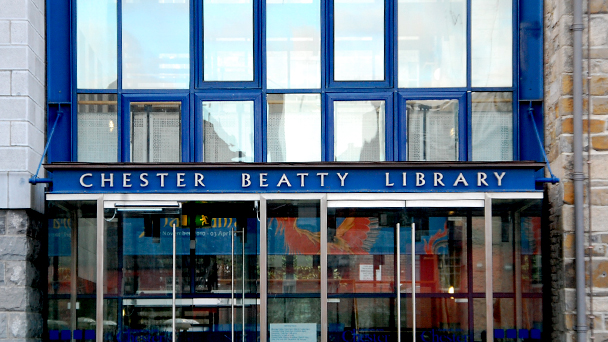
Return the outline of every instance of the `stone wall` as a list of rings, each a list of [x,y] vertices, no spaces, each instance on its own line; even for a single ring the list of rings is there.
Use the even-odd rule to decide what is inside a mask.
[[[43,323],[40,272],[45,270],[40,255],[42,245],[39,240],[42,222],[41,213],[44,207],[44,185],[32,186],[27,181],[34,174],[44,150],[45,133],[45,0],[0,0],[0,341],[36,341],[41,339]]]
[[[572,177],[573,104],[572,100],[573,36],[571,29],[573,5],[572,0],[545,0],[545,103],[546,147],[553,171],[563,181],[558,185],[547,186],[547,194],[551,207],[549,214],[550,220],[552,292],[553,332],[552,341],[571,341],[576,339],[574,327],[576,320],[576,299],[574,269],[574,250],[575,246],[573,210],[574,199]],[[594,314],[593,331],[588,333],[589,338],[593,334],[598,342],[608,340],[608,134],[607,126],[608,116],[608,0],[590,0],[590,30],[587,23],[587,2],[583,4],[585,30],[583,36],[583,45],[584,137],[585,160],[590,162],[591,178],[585,165],[586,186],[590,178],[591,191],[591,235],[592,249],[586,250],[593,252],[592,279],[587,269],[587,285],[593,280],[593,313],[591,309],[591,301],[588,296],[588,314]],[[587,142],[587,108],[591,110],[590,126],[591,148]],[[590,93],[587,84],[587,60],[590,56]],[[589,209],[585,206],[585,230],[589,229]],[[587,37],[590,32],[590,50],[587,49]],[[585,190],[585,204],[589,192]],[[584,245],[588,246],[588,236]]]

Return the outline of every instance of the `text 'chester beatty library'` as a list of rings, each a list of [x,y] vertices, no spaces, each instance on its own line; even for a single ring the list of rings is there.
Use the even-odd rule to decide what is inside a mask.
[[[301,0],[60,0],[47,2],[49,151],[47,165],[48,268],[45,300],[45,339],[55,341],[173,342],[177,341],[372,342],[541,341],[544,335],[547,313],[547,237],[544,217],[542,128],[542,29],[542,8],[535,1]]]

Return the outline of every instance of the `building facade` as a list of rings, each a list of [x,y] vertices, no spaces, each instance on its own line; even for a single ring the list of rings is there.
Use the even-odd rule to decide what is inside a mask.
[[[0,148],[1,190],[0,252],[0,339],[143,341],[196,340],[273,341],[499,341],[570,340],[574,337],[573,242],[571,184],[571,74],[570,5],[555,1],[464,0],[460,1],[365,1],[65,0],[48,2],[0,0],[0,81]],[[602,301],[604,251],[602,209],[603,86],[606,4],[591,0],[591,91],[592,125],[591,222],[593,253],[589,310],[596,339],[605,331]],[[560,183],[545,166],[543,144]]]

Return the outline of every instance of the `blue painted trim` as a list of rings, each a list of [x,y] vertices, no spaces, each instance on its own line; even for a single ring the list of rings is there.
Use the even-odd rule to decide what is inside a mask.
[[[40,183],[49,183],[52,181],[46,181],[51,179],[38,179],[38,175],[43,162],[46,155],[54,133],[58,122],[62,115],[61,107],[59,105],[59,107],[56,118],[51,130],[49,137],[42,155],[38,166],[36,172],[33,177],[29,178],[29,183],[33,184]]]

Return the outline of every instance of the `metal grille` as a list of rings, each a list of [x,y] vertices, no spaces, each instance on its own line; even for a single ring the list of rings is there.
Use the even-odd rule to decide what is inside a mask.
[[[458,100],[427,100],[425,101],[407,101],[408,130],[408,160],[415,161],[452,161],[457,160],[458,154]]]
[[[179,162],[181,158],[180,119],[180,112],[148,111],[143,112],[132,112],[131,162]]]
[[[512,160],[513,156],[512,103],[511,93],[483,93],[477,92],[473,93],[472,114],[472,140],[473,160],[478,161],[507,161]]]
[[[116,95],[98,94],[80,94],[78,97],[78,124],[77,128],[78,132],[78,147],[77,156],[79,162],[117,162],[117,144],[118,140],[117,131],[118,131],[117,118]]]

